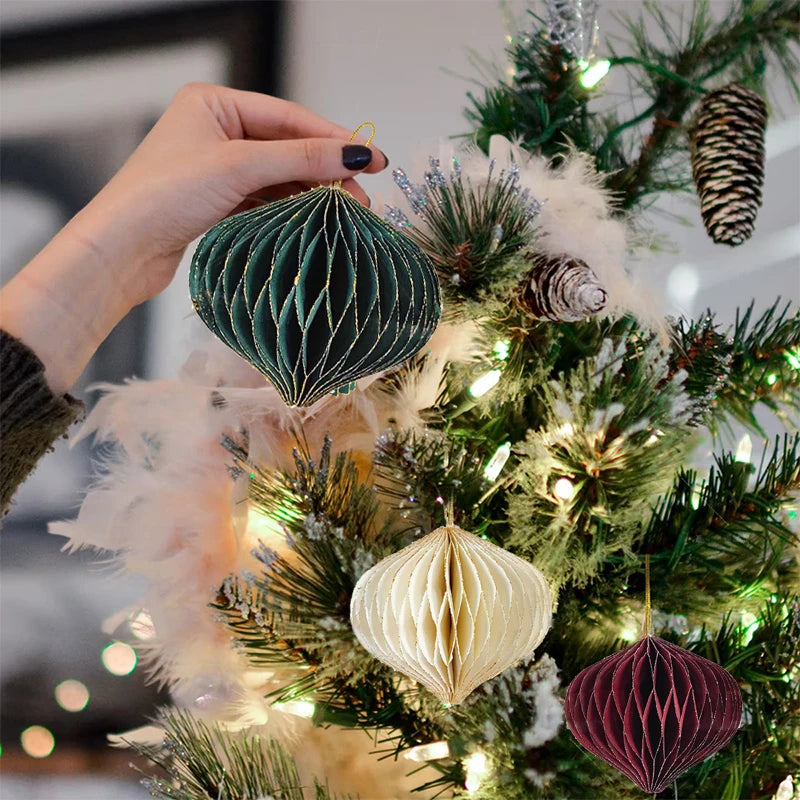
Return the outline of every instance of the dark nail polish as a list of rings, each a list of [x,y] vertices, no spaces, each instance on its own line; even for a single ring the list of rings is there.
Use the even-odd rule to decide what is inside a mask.
[[[386,168],[388,167],[390,162],[388,156],[382,151],[380,151],[383,156],[385,160],[385,164],[384,168]]]
[[[367,167],[371,163],[372,157],[372,152],[369,147],[363,145],[351,144],[343,146],[342,155],[342,160],[344,167],[350,170],[361,170]]]

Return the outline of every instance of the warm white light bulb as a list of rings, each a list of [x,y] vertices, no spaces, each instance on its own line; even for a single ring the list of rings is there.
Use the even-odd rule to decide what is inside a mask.
[[[488,773],[488,761],[485,755],[481,752],[475,752],[468,757],[462,762],[466,772],[465,788],[470,792],[477,791],[481,784],[483,779]]]
[[[751,437],[746,433],[739,441],[735,457],[735,461],[743,463],[750,463],[751,459],[753,447]]]
[[[742,642],[743,646],[747,646],[760,626],[760,621],[754,614],[744,611],[741,615],[741,623],[743,627]]]
[[[493,369],[476,380],[469,388],[469,393],[472,397],[477,398],[482,396],[492,389],[499,382],[502,372],[498,369]]]
[[[442,759],[449,757],[449,744],[445,741],[437,741],[413,747],[404,753],[405,759],[417,762],[424,762]]]
[[[510,341],[506,340],[498,340],[494,346],[493,351],[499,360],[503,361],[507,359],[509,354],[510,348]]]
[[[620,632],[619,638],[624,641],[628,642],[632,642],[636,641],[639,637],[638,631],[634,628],[630,627],[625,627]]]
[[[559,499],[568,500],[573,497],[575,490],[574,484],[566,477],[562,477],[554,484],[554,493]]]
[[[311,719],[314,715],[315,709],[315,705],[312,701],[296,700],[291,700],[282,703],[276,704],[276,708],[284,712],[296,716]]]
[[[800,795],[796,793],[793,780],[793,776],[790,773],[779,785],[777,791],[772,800],[794,800]]]
[[[607,74],[611,67],[611,62],[606,59],[600,59],[586,69],[582,74],[580,80],[581,85],[585,88],[592,88],[598,84]]]
[[[488,481],[492,482],[496,480],[509,458],[511,451],[511,442],[506,442],[497,449],[484,469],[484,476]]]
[[[267,542],[269,542],[270,537],[279,537],[282,543],[284,541],[285,535],[281,524],[277,521],[266,515],[256,506],[251,504],[248,510],[247,527],[247,531],[253,538]]]

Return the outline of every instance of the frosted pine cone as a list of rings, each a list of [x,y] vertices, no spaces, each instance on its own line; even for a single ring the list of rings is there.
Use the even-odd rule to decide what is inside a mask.
[[[708,94],[702,100],[694,127],[690,134],[692,168],[704,224],[709,235],[715,243],[724,243],[735,246],[749,239],[754,230],[755,219],[762,200],[765,155],[764,146],[767,112],[765,103],[759,95],[737,83],[733,83]]]
[[[533,267],[526,279],[519,299],[524,308],[535,317],[560,322],[575,322],[600,312],[607,304],[607,293],[590,267],[582,260],[566,254],[555,256],[536,255],[532,263]]]

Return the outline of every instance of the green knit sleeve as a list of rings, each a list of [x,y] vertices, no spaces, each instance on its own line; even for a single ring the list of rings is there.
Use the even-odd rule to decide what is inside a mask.
[[[5,515],[15,491],[31,472],[39,460],[51,447],[54,441],[65,434],[69,426],[83,415],[83,404],[69,395],[55,396],[48,386],[44,372],[44,366],[37,356],[23,343],[0,329],[0,515]]]

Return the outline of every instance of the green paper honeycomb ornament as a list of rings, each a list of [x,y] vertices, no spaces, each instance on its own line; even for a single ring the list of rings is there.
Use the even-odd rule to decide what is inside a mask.
[[[198,245],[190,269],[190,292],[195,310],[215,335],[264,374],[288,406],[309,406],[330,392],[348,392],[359,378],[388,369],[418,352],[433,334],[441,313],[440,291],[434,267],[417,245],[338,187],[321,187],[226,218],[206,233]]]

